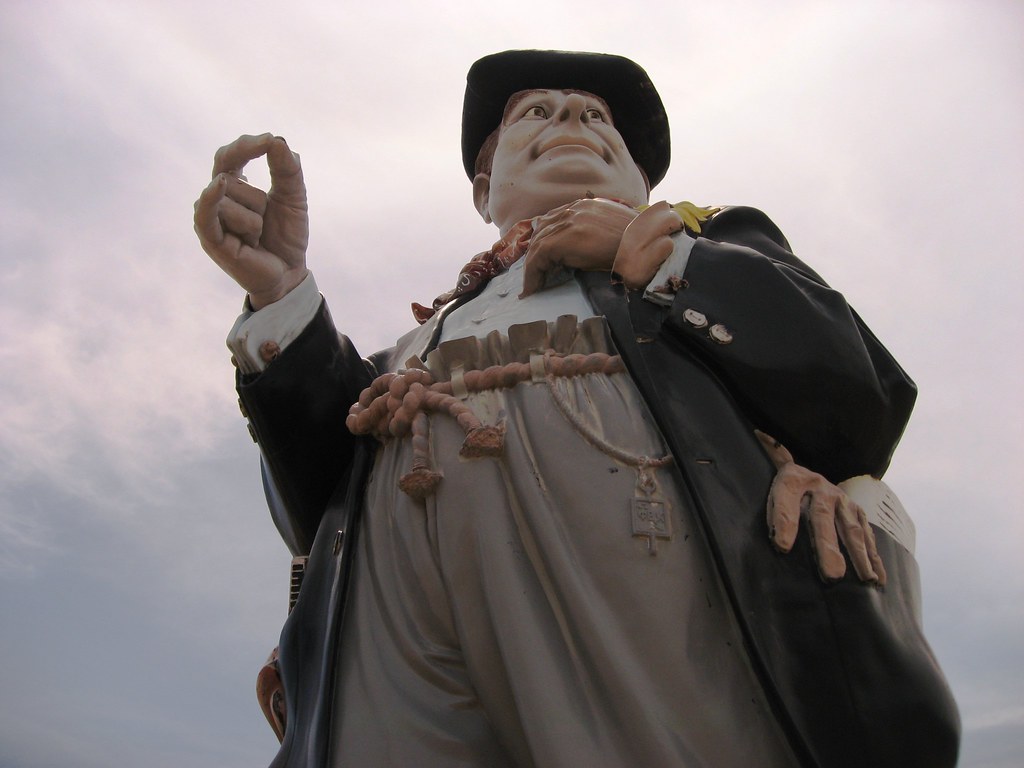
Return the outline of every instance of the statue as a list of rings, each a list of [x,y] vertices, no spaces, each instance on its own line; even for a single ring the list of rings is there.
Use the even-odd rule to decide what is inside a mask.
[[[248,307],[229,334],[241,402],[260,447],[271,514],[296,559],[297,600],[282,632],[279,655],[260,678],[267,710],[283,741],[274,766],[952,766],[960,727],[955,704],[921,631],[912,526],[892,492],[879,481],[912,410],[916,387],[842,298],[793,253],[779,229],[757,209],[648,201],[670,162],[668,121],[656,89],[639,65],[618,56],[547,51],[509,51],[482,58],[469,71],[463,118],[463,158],[478,213],[498,228],[499,241],[468,263],[448,293],[414,309],[419,325],[386,350],[363,359],[339,333],[305,263],[307,204],[299,159],[281,137],[245,135],[217,152],[213,180],[196,203],[195,227],[205,251],[248,292]],[[246,163],[265,154],[272,174],[269,194],[248,186],[240,175]]]

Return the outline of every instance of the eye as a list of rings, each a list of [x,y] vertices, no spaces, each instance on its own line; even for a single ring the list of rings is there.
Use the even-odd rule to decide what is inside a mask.
[[[549,117],[549,115],[545,107],[541,105],[535,105],[528,108],[523,115],[524,118],[534,118],[545,119]]]
[[[586,110],[586,115],[589,121],[604,122],[604,117],[603,113],[599,110],[595,108],[590,108]]]

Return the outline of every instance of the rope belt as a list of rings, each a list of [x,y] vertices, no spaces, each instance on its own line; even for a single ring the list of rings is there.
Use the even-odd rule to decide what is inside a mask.
[[[383,442],[394,437],[401,438],[411,434],[413,454],[412,470],[399,479],[399,487],[412,498],[421,499],[431,495],[442,476],[431,469],[429,453],[429,413],[445,413],[454,418],[466,435],[459,454],[466,458],[501,455],[503,449],[505,424],[484,425],[464,400],[471,394],[490,390],[509,389],[525,381],[548,382],[553,400],[561,413],[587,441],[610,456],[639,470],[643,478],[651,469],[663,466],[672,460],[670,456],[655,458],[633,455],[607,443],[582,421],[557,389],[554,379],[598,373],[607,375],[626,372],[620,356],[601,353],[560,355],[549,349],[544,354],[532,354],[529,363],[516,362],[468,371],[456,367],[449,381],[435,381],[429,370],[408,369],[382,375],[361,393],[358,401],[351,406],[345,425],[355,435],[374,435]]]

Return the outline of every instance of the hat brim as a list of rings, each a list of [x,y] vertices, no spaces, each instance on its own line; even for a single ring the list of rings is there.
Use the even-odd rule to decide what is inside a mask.
[[[587,91],[603,98],[610,108],[614,125],[622,136],[633,159],[647,174],[652,187],[662,180],[670,163],[670,140],[668,120],[661,99],[646,72],[634,62],[624,57],[597,53],[530,50],[515,50],[489,55],[475,62],[468,73],[462,124],[462,148],[464,167],[470,179],[474,178],[476,158],[485,140],[500,123],[509,97],[519,91],[533,89],[573,89]]]

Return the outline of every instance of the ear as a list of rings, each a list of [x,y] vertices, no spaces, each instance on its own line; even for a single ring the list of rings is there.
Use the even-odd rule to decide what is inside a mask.
[[[473,197],[475,206],[485,223],[493,223],[489,212],[489,192],[490,176],[485,173],[478,173],[473,180]]]

